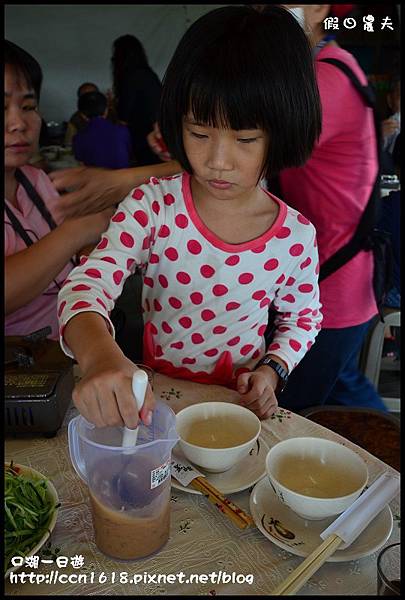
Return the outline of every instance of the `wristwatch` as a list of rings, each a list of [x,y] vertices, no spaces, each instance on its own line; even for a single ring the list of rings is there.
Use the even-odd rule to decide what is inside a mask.
[[[279,377],[279,382],[276,391],[277,394],[281,393],[284,389],[287,383],[288,379],[288,372],[283,368],[281,364],[274,360],[268,355],[264,355],[257,363],[253,369],[254,370],[258,369],[260,366],[265,365],[270,367],[276,372]]]

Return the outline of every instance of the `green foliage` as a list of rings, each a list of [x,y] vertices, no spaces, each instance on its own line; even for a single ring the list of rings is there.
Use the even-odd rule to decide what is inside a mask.
[[[18,467],[14,467],[12,462],[5,470],[5,495],[4,499],[5,521],[5,548],[4,571],[6,572],[10,565],[11,558],[15,556],[26,556],[38,543],[48,530],[50,522],[55,511],[58,507],[48,495],[47,490],[47,479],[33,479],[19,472]]]

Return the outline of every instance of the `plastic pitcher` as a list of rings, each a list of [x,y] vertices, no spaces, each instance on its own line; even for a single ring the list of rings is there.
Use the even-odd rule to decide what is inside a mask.
[[[175,414],[164,402],[157,401],[151,424],[148,427],[140,423],[136,447],[122,447],[123,427],[110,427],[98,428],[80,415],[70,421],[68,429],[69,450],[72,463],[77,473],[88,484],[96,543],[99,549],[108,556],[120,559],[135,559],[147,556],[159,550],[168,541],[170,526],[170,492],[171,450],[179,439],[175,427]]]

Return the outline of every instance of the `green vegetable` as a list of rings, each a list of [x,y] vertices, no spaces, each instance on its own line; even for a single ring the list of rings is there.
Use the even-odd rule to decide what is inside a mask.
[[[21,473],[19,468],[13,466],[13,461],[5,470],[5,551],[4,572],[11,566],[11,558],[15,556],[27,556],[48,530],[50,522],[55,511],[60,505],[55,505],[54,500],[47,496],[47,481],[43,479],[33,479]]]

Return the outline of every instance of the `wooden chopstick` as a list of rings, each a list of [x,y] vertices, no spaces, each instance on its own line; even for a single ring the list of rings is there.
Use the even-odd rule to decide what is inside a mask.
[[[253,518],[227,498],[203,477],[197,477],[191,481],[190,485],[201,492],[224,514],[231,519],[234,524],[243,529],[254,524]]]
[[[341,538],[335,534],[332,534],[309,555],[275,590],[271,592],[271,595],[292,595],[296,593],[335,551],[342,542]]]

